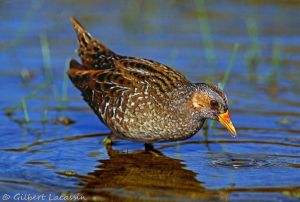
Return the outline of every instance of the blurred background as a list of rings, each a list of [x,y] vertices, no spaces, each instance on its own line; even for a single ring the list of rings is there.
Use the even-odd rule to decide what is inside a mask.
[[[61,1],[16,1],[0,0],[0,85],[1,127],[0,144],[1,159],[0,166],[0,193],[48,193],[61,194],[80,193],[91,201],[208,201],[300,201],[300,100],[300,55],[300,0],[287,0],[207,1],[203,0],[187,1],[166,0],[140,1],[136,0],[120,1],[73,1],[69,0]],[[219,124],[210,122],[194,137],[186,141],[153,145],[163,154],[158,156],[142,153],[143,144],[121,141],[109,151],[100,143],[109,131],[97,118],[82,99],[78,90],[73,87],[65,73],[71,58],[76,58],[77,38],[68,19],[73,15],[95,37],[119,54],[147,58],[161,62],[181,72],[194,82],[211,82],[223,86],[229,99],[231,115],[239,136],[234,139]]]

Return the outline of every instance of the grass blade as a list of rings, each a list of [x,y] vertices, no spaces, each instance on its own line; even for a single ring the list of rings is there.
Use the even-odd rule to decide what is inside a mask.
[[[24,115],[25,121],[27,123],[31,122],[30,121],[29,115],[27,107],[25,98],[22,98],[21,101],[21,103]]]
[[[235,43],[233,48],[230,59],[227,66],[226,71],[223,78],[221,85],[221,89],[223,90],[229,79],[230,74],[232,70],[233,65],[236,58],[237,52],[239,48],[240,45],[237,43]]]

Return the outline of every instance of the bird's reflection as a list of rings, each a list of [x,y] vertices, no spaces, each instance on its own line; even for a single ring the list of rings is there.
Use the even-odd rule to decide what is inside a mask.
[[[81,194],[89,201],[200,201],[214,201],[223,200],[226,198],[225,194],[218,191],[206,190],[200,182],[196,178],[196,173],[186,169],[180,160],[168,157],[156,151],[145,151],[121,152],[108,147],[107,151],[110,159],[105,160],[99,160],[100,163],[96,170],[81,179]]]

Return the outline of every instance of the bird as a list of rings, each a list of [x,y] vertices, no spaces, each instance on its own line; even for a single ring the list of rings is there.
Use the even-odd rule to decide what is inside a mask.
[[[115,139],[123,139],[135,142],[142,142],[146,144],[150,144],[158,142],[167,142],[183,140],[190,138],[200,130],[207,119],[217,120],[235,137],[237,134],[230,117],[227,98],[224,92],[220,88],[213,84],[209,83],[193,83],[187,79],[184,75],[161,63],[148,59],[120,55],[107,48],[103,43],[92,36],[73,16],[69,18],[77,35],[79,47],[77,53],[81,60],[81,63],[73,59],[70,62],[70,66],[67,73],[71,81],[81,92],[83,98],[98,117],[102,123],[106,125],[111,131],[111,135],[107,136],[106,143],[110,144]]]

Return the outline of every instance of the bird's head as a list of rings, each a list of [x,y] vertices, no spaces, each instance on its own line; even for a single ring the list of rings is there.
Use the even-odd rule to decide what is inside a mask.
[[[203,83],[196,83],[198,84],[194,84],[194,89],[191,98],[192,104],[194,109],[198,115],[198,116],[202,118],[209,119],[218,120],[233,136],[237,136],[237,134],[230,118],[230,115],[228,109],[228,104],[227,99],[223,91],[215,85]]]

